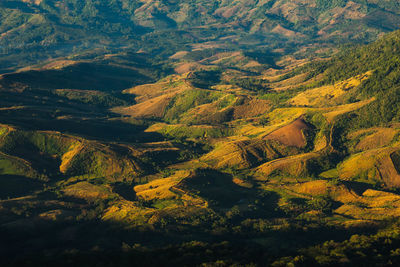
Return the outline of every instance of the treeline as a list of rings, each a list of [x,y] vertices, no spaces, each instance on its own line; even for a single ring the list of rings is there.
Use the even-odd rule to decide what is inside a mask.
[[[346,116],[343,120],[347,121],[349,127],[354,128],[382,125],[395,121],[400,121],[400,35],[400,31],[396,31],[369,45],[345,49],[329,61],[313,64],[306,67],[302,70],[310,70],[309,79],[323,73],[325,78],[319,84],[332,84],[367,72],[372,70],[372,75],[359,86],[358,90],[353,97],[349,98],[349,101],[353,102],[364,99],[375,97],[377,99],[370,104]]]
[[[325,266],[370,266],[372,263],[376,266],[396,266],[400,264],[400,238],[399,223],[394,221],[388,228],[371,235],[365,234],[360,235],[358,234],[353,235],[348,239],[342,242],[328,241],[321,244],[304,249],[302,255],[292,257],[284,258],[276,262],[278,266],[290,266],[290,264],[297,264],[294,266],[308,266],[312,265]]]
[[[255,78],[252,77],[248,78],[239,78],[233,77],[229,82],[234,85],[236,85],[244,89],[257,92],[261,94],[266,93],[270,88],[268,85],[268,81],[263,79]]]

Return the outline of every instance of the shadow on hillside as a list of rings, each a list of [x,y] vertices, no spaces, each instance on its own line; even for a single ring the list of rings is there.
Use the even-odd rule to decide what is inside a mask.
[[[43,182],[22,176],[14,175],[0,175],[0,199],[4,199],[20,197],[28,195],[32,193],[37,190],[41,189],[43,186]],[[1,173],[1,168],[0,171]]]
[[[242,202],[249,197],[252,190],[239,186],[232,181],[233,179],[232,175],[224,173],[211,169],[199,169],[191,176],[181,181],[178,186],[184,190],[200,196],[208,201],[211,206],[231,207]]]
[[[89,90],[112,91],[120,91],[138,84],[147,83],[151,82],[152,79],[131,68],[114,66],[110,64],[92,63],[80,63],[66,67],[61,70],[53,70],[31,71],[8,74],[4,75],[2,83],[6,85],[11,84],[15,82],[27,84],[31,87],[43,89],[74,89]]]
[[[215,208],[230,209],[234,207],[239,207],[241,216],[244,216],[248,218],[271,218],[281,214],[278,204],[280,198],[279,195],[273,192],[268,192],[254,188],[248,188],[240,186],[233,182],[234,177],[230,174],[224,173],[211,169],[198,169],[192,176],[181,181],[178,186],[184,190],[199,196],[205,199],[209,202],[209,206]]]
[[[38,95],[34,92],[22,94],[6,92],[0,93],[0,105],[5,107],[10,106],[18,106],[23,105],[23,108],[12,108],[0,110],[0,123],[21,127],[28,130],[46,130],[57,131],[107,141],[134,142],[139,142],[160,141],[164,139],[161,134],[142,132],[147,126],[125,123],[120,120],[109,120],[117,115],[89,104],[86,105],[73,102],[60,102],[60,98],[50,95]]]
[[[348,188],[353,189],[356,194],[361,195],[367,190],[370,189],[375,189],[373,186],[373,185],[367,183],[352,181],[342,181],[343,184]]]
[[[277,230],[266,233],[247,233],[246,236],[229,233],[219,236],[207,235],[200,229],[186,225],[182,230],[182,234],[177,233],[173,235],[161,230],[150,230],[150,228],[125,229],[124,225],[96,220],[80,221],[54,221],[39,219],[32,221],[21,219],[19,223],[0,225],[0,232],[2,245],[8,244],[0,252],[0,265],[5,266],[131,266],[186,266],[200,265],[206,262],[222,261],[244,263],[256,263],[261,266],[268,265],[278,258],[297,254],[299,249],[318,244],[331,240],[342,241],[361,231],[352,231],[330,227],[322,227],[306,231],[299,229],[281,231]],[[264,238],[269,241],[263,245],[252,242],[255,238],[260,239]],[[22,220],[30,226],[23,225]],[[184,234],[190,232],[190,235]]]
[[[131,201],[136,201],[137,199],[136,193],[133,189],[133,184],[128,184],[120,182],[116,183],[112,186],[113,191],[122,197],[126,200]]]

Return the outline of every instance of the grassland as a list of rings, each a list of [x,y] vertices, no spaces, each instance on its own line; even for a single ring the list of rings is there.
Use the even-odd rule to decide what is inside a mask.
[[[172,74],[164,73],[161,79],[140,62],[144,54],[99,56],[96,60],[71,61],[59,59],[2,76],[0,94],[0,233],[4,234],[12,252],[35,244],[39,252],[57,244],[48,257],[97,256],[108,251],[141,261],[188,257],[190,262],[200,249],[200,257],[213,254],[210,258],[198,260],[199,264],[222,265],[251,263],[282,266],[290,263],[304,265],[334,265],[339,259],[313,257],[315,247],[355,239],[352,234],[360,234],[367,240],[374,233],[398,222],[400,174],[399,126],[394,108],[391,120],[372,125],[352,124],[365,113],[386,112],[386,107],[370,110],[377,103],[390,103],[380,91],[367,93],[373,82],[382,81],[375,68],[363,68],[349,76],[329,79],[330,60],[322,60],[310,64],[292,59],[280,59],[288,64],[278,67],[266,53],[250,51],[227,52],[210,50],[178,52],[170,60],[180,73]],[[111,86],[100,81],[93,83],[87,78],[105,73],[120,81]],[[81,81],[77,79],[63,85],[64,79],[71,79],[89,65]],[[236,243],[240,244],[246,256],[231,255]],[[38,259],[30,255],[22,255],[23,259]],[[277,30],[292,34],[280,26]],[[389,239],[398,242],[398,234]]]

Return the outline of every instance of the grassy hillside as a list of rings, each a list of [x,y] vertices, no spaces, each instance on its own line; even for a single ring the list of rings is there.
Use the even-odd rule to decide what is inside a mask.
[[[344,31],[354,25],[375,29],[365,35],[379,33],[373,16],[380,12],[390,12],[395,18],[397,5],[390,1],[381,1],[365,8],[366,1],[309,1],[192,2],[156,2],[112,1],[107,4],[96,1],[68,1],[61,3],[42,1],[4,1],[8,9],[47,10],[49,14],[66,10],[64,20],[72,19],[76,8],[81,8],[77,14],[83,17],[89,12],[93,17],[74,21],[82,27],[94,27],[118,8],[126,15],[112,22],[127,20],[148,29],[167,29],[173,35],[175,28],[188,38],[204,38],[191,47],[180,46],[164,61],[145,53],[121,51],[104,55],[104,50],[54,59],[0,76],[0,229],[1,240],[0,264],[7,266],[62,264],[93,265],[100,261],[107,265],[166,265],[242,266],[272,266],[357,265],[367,263],[384,265],[397,264],[400,173],[400,127],[397,101],[399,32],[394,32],[369,45],[349,48],[329,58],[318,58],[314,61],[278,54],[283,52],[257,49],[229,51],[213,47],[205,33],[192,25],[206,25],[206,17],[218,31],[212,36],[217,42],[226,29],[246,28],[249,32],[283,35],[287,38],[307,38],[315,29],[308,25],[316,18],[321,27],[320,39],[331,38],[340,29]],[[105,25],[99,36],[109,30],[118,36],[119,26]],[[157,30],[142,38],[156,41]],[[249,24],[234,23],[234,13],[243,21]],[[269,22],[253,20],[266,16]],[[189,27],[194,35],[185,35]],[[255,6],[251,12],[239,13]]]
[[[396,52],[399,48],[399,32],[397,31],[387,35],[376,42],[359,48],[347,49],[332,60],[319,64],[312,75],[323,73],[325,77],[322,82],[328,84],[357,75],[361,75],[367,72],[372,72],[371,76],[367,79],[363,81],[347,100],[349,102],[355,102],[367,98],[376,97],[376,101],[374,101],[349,117],[343,119],[348,126],[367,128],[375,126],[384,125],[393,122],[397,122],[399,117],[399,109],[397,104],[398,92],[398,79],[399,75],[398,70],[399,59]]]

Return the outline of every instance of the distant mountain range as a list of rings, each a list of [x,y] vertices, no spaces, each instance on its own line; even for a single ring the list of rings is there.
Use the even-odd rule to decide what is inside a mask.
[[[259,47],[296,49],[301,45],[308,45],[316,43],[347,42],[363,42],[375,39],[380,33],[396,29],[400,22],[400,4],[396,1],[356,0],[352,1],[342,0],[245,0],[230,1],[202,0],[189,1],[121,0],[106,1],[86,0],[67,0],[63,1],[49,0],[2,0],[0,4],[0,48],[1,54],[0,69],[6,69],[52,57],[63,56],[94,48],[110,50],[114,48],[129,47],[159,55],[170,55],[184,47],[193,49],[212,48],[234,49],[238,47]]]

